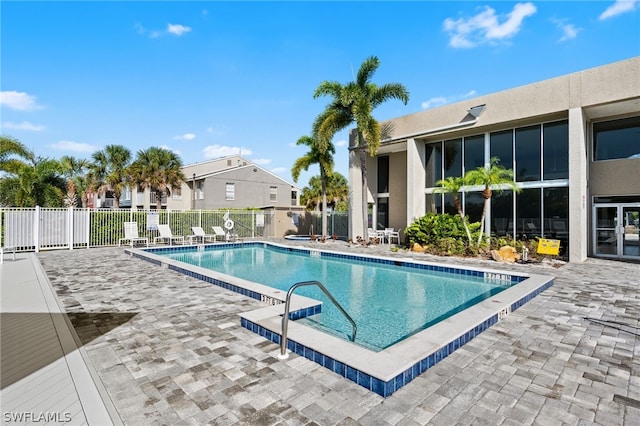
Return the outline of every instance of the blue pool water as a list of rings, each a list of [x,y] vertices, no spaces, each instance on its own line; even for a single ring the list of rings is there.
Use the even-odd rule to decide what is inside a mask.
[[[356,342],[373,350],[381,350],[511,286],[511,282],[485,282],[485,278],[431,271],[388,264],[379,264],[351,259],[311,257],[293,252],[285,252],[266,246],[256,245],[205,251],[180,251],[162,254],[167,257],[286,291],[296,282],[317,280],[324,284],[356,322],[358,329]],[[351,325],[317,287],[301,287],[295,293],[323,301],[322,314],[300,320],[315,327],[347,339],[351,336]]]

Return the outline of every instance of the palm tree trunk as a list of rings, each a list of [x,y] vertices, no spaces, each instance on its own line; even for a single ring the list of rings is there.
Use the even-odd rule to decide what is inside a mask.
[[[156,191],[156,210],[159,211],[161,210],[162,204],[162,192],[158,191]]]
[[[327,204],[326,177],[323,172],[321,174],[322,197],[322,236],[325,237],[327,236]]]

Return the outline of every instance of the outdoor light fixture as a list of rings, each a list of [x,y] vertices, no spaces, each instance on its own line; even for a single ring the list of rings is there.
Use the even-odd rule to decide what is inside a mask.
[[[482,105],[475,106],[469,109],[467,112],[475,118],[477,119],[481,114],[484,111],[486,104],[482,104]]]

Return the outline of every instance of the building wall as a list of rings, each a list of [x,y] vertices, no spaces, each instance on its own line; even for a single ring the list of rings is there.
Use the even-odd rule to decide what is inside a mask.
[[[397,166],[389,168],[392,182],[389,197],[401,203],[402,207],[390,201],[390,219],[395,223],[396,217],[404,212],[403,226],[409,224],[416,216],[425,212],[425,147],[428,143],[468,136],[485,135],[485,140],[493,132],[564,120],[568,123],[569,147],[569,179],[534,183],[535,187],[542,188],[542,196],[556,188],[568,187],[569,241],[569,260],[579,262],[585,259],[589,251],[591,197],[595,195],[638,195],[640,200],[640,190],[637,183],[640,179],[640,158],[595,162],[589,160],[592,141],[591,126],[593,122],[640,115],[640,56],[627,60],[487,95],[393,119],[393,135],[382,143],[378,155],[389,155],[405,164],[404,179]],[[357,224],[361,213],[359,193],[359,163],[353,154],[350,158],[350,178],[355,199],[352,203],[352,222]],[[467,112],[478,105],[485,105],[482,113],[476,118]],[[400,161],[399,153],[405,156]],[[490,213],[487,219],[490,227]],[[504,164],[508,169],[513,165]],[[529,183],[521,183],[526,188]]]
[[[212,209],[235,208],[247,208],[269,206],[275,206],[284,207],[291,206],[291,195],[292,187],[281,180],[257,167],[248,166],[229,170],[223,173],[210,176],[205,178],[204,189],[204,200],[197,200],[196,208]],[[233,200],[226,200],[226,183],[233,183],[235,195]],[[277,201],[270,200],[270,186],[275,186],[277,190]]]

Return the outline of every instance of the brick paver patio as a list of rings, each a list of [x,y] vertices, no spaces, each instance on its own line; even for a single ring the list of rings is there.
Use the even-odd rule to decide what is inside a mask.
[[[277,360],[278,346],[241,327],[239,313],[262,306],[260,302],[128,256],[119,248],[43,252],[38,256],[124,424],[307,425],[406,425],[429,424],[547,425],[564,424],[639,425],[640,417],[640,264],[590,259],[583,264],[568,264],[557,268],[549,264],[503,266],[487,261],[440,258],[403,252],[392,253],[388,246],[348,248],[343,243],[334,242],[319,247],[439,261],[556,275],[556,284],[385,400],[384,399],[310,361],[293,354],[285,361]]]

